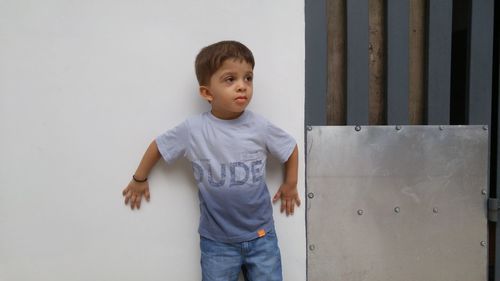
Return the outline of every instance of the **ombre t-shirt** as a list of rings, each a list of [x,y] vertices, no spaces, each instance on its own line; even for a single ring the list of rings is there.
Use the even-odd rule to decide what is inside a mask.
[[[155,139],[161,155],[169,165],[182,155],[191,162],[195,179],[199,188],[200,212],[199,234],[206,238],[220,242],[233,243],[252,240],[268,232],[274,228],[270,195],[265,181],[266,175],[266,160],[269,152],[282,163],[287,161],[294,149],[296,142],[291,136],[262,117],[250,111],[246,110],[239,118],[231,120],[220,119],[208,112],[189,118],[174,128],[162,134]]]

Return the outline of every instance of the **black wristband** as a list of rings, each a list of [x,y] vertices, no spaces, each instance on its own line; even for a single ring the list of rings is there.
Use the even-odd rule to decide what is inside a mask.
[[[135,176],[134,174],[133,176],[133,180],[139,183],[142,183],[147,181],[147,177],[143,180],[138,180]]]

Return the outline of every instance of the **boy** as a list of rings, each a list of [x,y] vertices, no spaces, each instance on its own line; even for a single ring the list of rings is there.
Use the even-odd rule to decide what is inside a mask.
[[[281,198],[281,212],[285,211],[287,216],[293,214],[295,205],[300,206],[300,200],[297,190],[298,151],[296,143],[292,137],[263,118],[245,109],[251,100],[253,92],[253,70],[255,63],[251,51],[241,43],[234,41],[223,41],[204,47],[196,57],[195,65],[200,95],[211,104],[211,111],[189,118],[181,124],[159,136],[151,143],[127,188],[123,192],[126,204],[130,203],[132,209],[140,207],[143,196],[148,202],[150,197],[147,176],[154,165],[162,156],[168,165],[180,156],[185,156],[191,161],[195,179],[199,188],[200,208],[200,220],[199,227],[202,271],[203,281],[222,280],[237,280],[241,268],[246,279],[251,281],[282,280],[281,259],[274,227],[271,202],[265,179],[267,151],[278,158],[285,165],[285,180],[273,198],[273,203]]]

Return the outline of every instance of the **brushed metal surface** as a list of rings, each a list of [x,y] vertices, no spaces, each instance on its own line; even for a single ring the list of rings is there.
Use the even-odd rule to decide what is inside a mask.
[[[373,281],[430,280],[476,281],[487,280],[487,205],[488,130],[482,126],[367,126],[356,129],[352,126],[331,127],[314,126],[307,134],[307,223],[308,281],[355,281],[368,280]]]

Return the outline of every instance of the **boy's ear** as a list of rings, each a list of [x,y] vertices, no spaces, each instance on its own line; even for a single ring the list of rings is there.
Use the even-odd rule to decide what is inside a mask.
[[[205,86],[200,86],[199,88],[199,92],[201,97],[206,100],[210,103],[212,102],[213,98],[213,97],[212,93],[211,93],[209,88]]]

